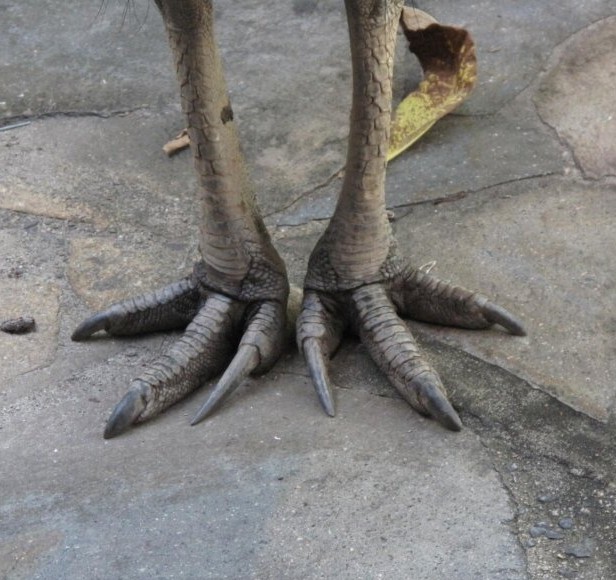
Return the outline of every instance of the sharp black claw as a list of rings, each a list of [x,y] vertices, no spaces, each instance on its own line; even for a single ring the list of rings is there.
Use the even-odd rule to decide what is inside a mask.
[[[457,432],[461,431],[462,427],[462,423],[461,420],[451,404],[446,400],[445,400],[439,404],[437,409],[432,409],[431,413],[434,419],[444,427],[452,431]]]
[[[133,424],[137,422],[146,405],[144,390],[143,388],[133,387],[126,394],[121,401],[117,404],[110,417],[106,425],[104,433],[104,439],[110,439],[128,430]]]
[[[86,339],[95,333],[101,330],[105,330],[108,322],[108,318],[107,314],[103,312],[104,313],[99,313],[87,319],[81,323],[73,333],[71,337],[72,341],[81,341]]]
[[[462,423],[456,411],[441,390],[435,386],[435,381],[441,382],[435,377],[428,377],[422,375],[411,383],[417,390],[417,399],[422,411],[446,428],[452,431],[460,431],[462,428]]]
[[[241,345],[237,353],[209,397],[196,414],[191,421],[191,425],[195,425],[204,419],[216,409],[221,404],[223,400],[235,390],[247,376],[255,370],[259,364],[260,360],[258,349],[250,345]]]
[[[507,330],[513,335],[518,336],[526,336],[527,333],[521,322],[512,314],[504,308],[489,301],[484,307],[484,315],[488,321],[494,324],[499,324]]]
[[[310,373],[320,402],[326,414],[331,417],[335,417],[335,405],[332,392],[330,387],[325,358],[318,342],[316,338],[309,338],[304,340],[303,345],[304,356]]]

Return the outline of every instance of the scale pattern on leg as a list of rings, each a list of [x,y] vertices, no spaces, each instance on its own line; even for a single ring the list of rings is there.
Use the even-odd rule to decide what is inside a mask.
[[[434,418],[444,426],[452,430],[459,430],[462,424],[455,411],[447,399],[444,388],[436,372],[420,353],[415,340],[405,324],[398,316],[382,285],[375,284],[362,287],[351,293],[351,299],[357,314],[357,324],[361,341],[367,348],[373,359],[405,399],[420,413]]]
[[[390,295],[402,315],[415,320],[470,329],[486,329],[497,323],[514,335],[522,336],[526,334],[522,324],[518,319],[504,308],[492,302],[484,295],[450,284],[420,270],[408,269],[403,274],[395,277],[390,287]]]
[[[342,329],[347,325],[359,334],[374,360],[407,401],[421,413],[432,416],[449,429],[460,430],[461,424],[456,412],[446,398],[445,390],[437,374],[422,357],[409,330],[396,314],[396,309],[417,319],[471,328],[486,328],[497,322],[515,334],[523,334],[523,327],[511,314],[482,296],[442,282],[422,272],[406,270],[396,254],[396,246],[387,217],[385,202],[385,174],[391,119],[392,85],[396,30],[403,3],[399,0],[345,0],[349,28],[353,71],[353,97],[345,177],[334,215],[311,255],[304,285],[307,297],[298,324],[298,342],[304,354],[319,397],[327,411],[331,396],[325,364],[331,353],[327,337],[337,323]],[[316,308],[326,298],[336,309]]]
[[[183,111],[186,116],[194,163],[199,183],[196,208],[199,212],[199,245],[203,261],[195,274],[206,287],[244,301],[282,299],[289,293],[285,266],[272,244],[259,210],[240,146],[238,129],[233,113],[226,84],[222,61],[215,37],[212,0],[156,0],[164,21],[175,61]]]
[[[335,405],[327,370],[327,362],[337,349],[342,339],[343,332],[346,325],[340,309],[335,299],[324,294],[320,295],[316,291],[306,290],[304,296],[301,311],[297,321],[297,342],[299,350],[303,353],[320,402],[326,413],[330,416],[335,416]]]
[[[224,295],[212,294],[187,328],[184,334],[170,349],[166,354],[159,358],[138,378],[134,380],[128,392],[116,407],[110,418],[105,431],[106,438],[117,435],[135,423],[144,421],[158,414],[185,396],[199,386],[206,380],[220,373],[230,361],[237,346],[241,321],[246,305],[235,301]]]
[[[161,289],[119,302],[85,320],[78,327],[72,334],[72,341],[82,341],[102,329],[112,335],[119,336],[133,335],[155,331],[182,329],[191,321],[199,309],[202,299],[193,278],[188,277]]]
[[[117,335],[186,327],[186,332],[173,347],[138,378],[114,411],[107,425],[105,437],[117,435],[135,423],[151,418],[187,394],[207,379],[221,372],[232,362],[220,381],[235,386],[248,374],[269,368],[281,352],[289,287],[284,263],[273,246],[260,214],[239,144],[239,137],[225,82],[222,60],[214,37],[213,6],[211,0],[154,0],[162,16],[174,56],[182,106],[186,119],[198,181],[197,204],[201,261],[197,263],[190,278],[161,291],[117,304],[85,321],[72,337],[79,341],[102,329]],[[247,324],[246,333],[242,339],[242,330]]]
[[[281,303],[274,301],[267,301],[258,304],[252,305],[247,313],[247,319],[246,328],[240,342],[235,355],[213,391],[194,417],[190,423],[194,425],[207,417],[238,387],[245,378],[251,374],[261,374],[270,369],[278,359],[283,349],[284,330],[286,325],[286,309]]]

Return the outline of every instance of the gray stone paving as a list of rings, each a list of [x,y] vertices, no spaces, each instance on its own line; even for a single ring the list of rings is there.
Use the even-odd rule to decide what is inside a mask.
[[[200,392],[150,423],[107,443],[101,438],[104,421],[136,372],[171,344],[173,334],[72,343],[69,334],[82,317],[114,300],[165,284],[187,273],[197,250],[192,205],[195,182],[187,152],[168,160],[160,148],[182,128],[173,73],[159,16],[153,6],[138,2],[123,22],[124,3],[75,2],[70,5],[29,1],[0,6],[0,126],[30,120],[30,125],[0,133],[0,320],[28,314],[37,319],[36,333],[0,336],[0,578],[10,578],[551,578],[615,578],[616,456],[614,405],[616,306],[616,112],[614,108],[616,23],[612,1],[429,3],[419,5],[442,21],[469,27],[477,41],[481,81],[472,98],[390,166],[387,188],[400,248],[417,265],[435,260],[437,275],[487,293],[522,316],[530,336],[518,339],[499,332],[463,332],[412,323],[411,327],[442,376],[467,428],[452,435],[412,412],[396,395],[355,340],[348,340],[331,364],[340,413],[332,420],[321,413],[300,356],[291,348],[269,375],[248,382],[215,417],[193,429],[187,422],[205,394]],[[350,68],[342,2],[235,2],[218,2],[218,30],[244,146],[267,222],[295,283],[300,285],[308,256],[334,206],[344,162],[350,87]],[[418,78],[418,68],[401,48],[398,54],[398,99]]]

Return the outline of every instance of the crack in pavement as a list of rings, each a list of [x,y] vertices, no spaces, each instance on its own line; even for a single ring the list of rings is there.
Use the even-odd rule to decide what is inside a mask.
[[[445,203],[450,203],[462,200],[470,195],[482,193],[496,187],[504,186],[516,183],[549,177],[556,177],[561,175],[561,173],[555,172],[545,172],[532,175],[506,180],[475,189],[463,190],[442,196],[400,204],[386,206],[391,210],[405,209],[427,205],[439,205]],[[313,222],[321,222],[329,220],[331,217],[315,217],[299,223],[278,223],[274,227],[278,228],[283,227],[287,228],[302,227]],[[304,193],[301,197],[303,197],[328,185],[338,174],[334,174],[327,181]],[[285,208],[272,212],[265,217],[281,213]],[[403,219],[409,214],[395,217],[396,221]],[[300,199],[299,197],[287,206],[287,209]]]
[[[308,190],[301,193],[287,204],[281,208],[272,211],[264,215],[264,218],[268,218],[275,215],[282,213],[306,197],[328,186],[332,182],[343,175],[346,166],[342,166],[328,177],[327,179]]]
[[[553,137],[568,154],[573,162],[574,168],[583,180],[596,182],[606,177],[615,177],[616,173],[607,173],[595,178],[590,176],[578,156],[575,145],[567,139],[556,126],[551,123],[542,115],[538,101],[538,93],[543,82],[565,62],[568,45],[577,36],[584,31],[601,24],[615,16],[609,15],[594,20],[578,28],[561,41],[552,47],[541,69],[527,88],[531,92],[530,99],[531,104],[540,123],[547,128]]]
[[[538,105],[533,98],[533,105],[540,121],[545,127],[547,127],[561,147],[567,151],[573,162],[574,170],[578,173],[577,177],[582,180],[588,182],[599,182],[606,178],[612,177],[616,177],[616,173],[607,173],[593,178],[584,168],[582,163],[579,158],[573,145],[567,141],[567,139],[561,135],[557,128],[541,116]]]
[[[489,442],[481,433],[469,428],[470,431],[479,439],[480,443],[490,457],[490,463],[496,475],[501,487],[506,494],[513,509],[513,518],[505,522],[511,527],[517,542],[524,555],[525,567],[526,572],[529,578],[532,577],[528,555],[528,548],[522,540],[521,534],[520,515],[522,507],[521,503],[517,498],[512,487],[508,482],[503,470],[499,466],[497,461],[493,458],[497,451],[490,446]],[[483,422],[481,418],[475,414],[467,411],[468,414],[472,416],[481,423]]]
[[[414,202],[410,202],[396,205],[388,206],[389,209],[403,209],[411,207],[416,207],[426,205],[439,205],[443,203],[448,203],[461,200],[473,194],[482,193],[493,188],[509,185],[515,183],[519,183],[535,179],[558,176],[562,174],[555,172],[545,172],[532,175],[510,179],[488,185],[475,189],[464,190],[456,192],[443,196]]]
[[[51,118],[79,118],[92,117],[106,119],[116,117],[123,117],[133,113],[145,110],[150,110],[150,106],[139,106],[126,109],[118,109],[107,111],[81,111],[77,110],[61,111],[53,111],[29,114],[23,113],[3,118],[0,127],[0,131],[4,127],[9,126],[13,124],[21,126],[27,126],[19,124],[22,122]]]
[[[60,216],[42,212],[38,212],[25,209],[20,209],[12,207],[4,207],[0,206],[0,212],[7,212],[7,214],[16,214],[20,216],[31,216],[50,220],[54,222],[59,222],[64,224],[69,223],[80,225],[96,226],[96,218],[89,219],[76,216]]]
[[[577,172],[577,177],[587,181],[596,181],[588,176],[584,170],[581,162],[578,157],[572,144],[562,137],[556,127],[551,124],[546,120],[542,116],[534,96],[531,101],[537,117],[540,123],[545,127],[546,127],[556,141],[569,155],[573,163],[574,170]],[[537,82],[541,82],[539,78]]]

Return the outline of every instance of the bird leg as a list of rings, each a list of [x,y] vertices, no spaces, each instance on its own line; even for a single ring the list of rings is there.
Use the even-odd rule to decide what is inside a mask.
[[[199,236],[201,258],[190,276],[161,290],[116,304],[84,321],[73,334],[73,340],[83,340],[102,329],[113,335],[130,335],[154,331],[186,328],[184,335],[160,358],[138,377],[113,412],[106,426],[105,437],[113,437],[136,423],[153,417],[212,377],[227,369],[193,422],[202,419],[249,374],[264,372],[273,365],[282,350],[289,288],[284,264],[272,244],[259,212],[244,163],[218,51],[213,32],[212,2],[208,0],[155,0],[164,21],[175,62],[198,180]]]
[[[524,335],[524,328],[510,313],[478,294],[442,282],[422,271],[411,269],[399,258],[386,211],[384,185],[391,116],[393,64],[397,28],[403,4],[402,0],[346,0],[353,70],[353,97],[345,178],[333,217],[311,255],[304,286],[304,300],[297,324],[297,342],[305,357],[320,401],[328,415],[334,415],[334,403],[327,373],[327,362],[338,346],[345,330],[357,333],[374,360],[405,399],[420,413],[434,418],[449,429],[460,430],[461,423],[436,372],[422,356],[412,335],[398,314],[419,320],[467,328],[486,328],[498,323],[513,334]]]

